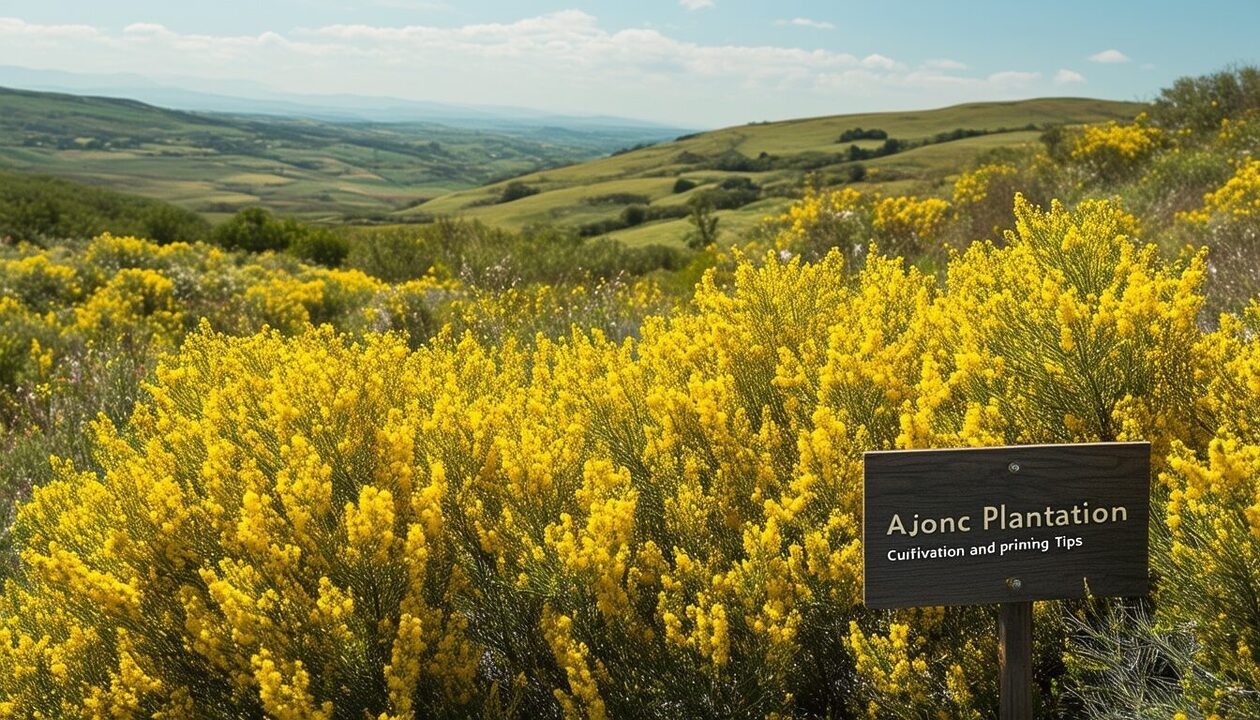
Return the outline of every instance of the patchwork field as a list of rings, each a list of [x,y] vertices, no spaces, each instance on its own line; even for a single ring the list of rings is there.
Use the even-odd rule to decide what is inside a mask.
[[[669,129],[612,126],[584,131],[562,128],[524,128],[519,132],[464,129],[432,123],[337,123],[272,117],[178,112],[127,100],[0,89],[0,169],[45,174],[93,183],[172,202],[216,220],[246,205],[262,205],[276,211],[316,219],[370,216],[401,209],[450,192],[542,168],[582,161],[621,148],[669,137]]]
[[[718,212],[724,231],[739,231],[767,214],[778,214],[798,192],[808,174],[821,186],[851,181],[855,166],[861,164],[866,175],[853,186],[867,191],[935,193],[969,163],[991,151],[1035,143],[1045,128],[1131,119],[1145,106],[1135,103],[1073,98],[1047,98],[1016,102],[973,103],[926,111],[858,114],[752,124],[682,137],[673,141],[561,168],[550,169],[472,189],[452,192],[398,213],[399,217],[460,215],[516,230],[540,222],[576,227],[617,218],[628,204],[598,201],[616,195],[640,195],[654,208],[686,203],[692,196],[710,190],[731,177],[746,177],[759,187],[764,201]],[[685,219],[669,218],[607,233],[630,244],[679,243],[690,227]],[[885,140],[863,139],[840,142],[841,134],[857,128],[876,129],[910,147],[891,154],[851,161],[850,145],[874,153]],[[509,182],[523,183],[537,193],[508,202],[498,202]],[[680,177],[696,184],[692,190],[676,194],[673,187]],[[937,137],[957,131],[958,139]]]

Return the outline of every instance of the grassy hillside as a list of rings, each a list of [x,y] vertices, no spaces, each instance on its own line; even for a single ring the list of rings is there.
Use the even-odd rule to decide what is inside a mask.
[[[1049,98],[1015,102],[973,103],[926,111],[843,115],[740,126],[680,138],[675,141],[557,169],[542,171],[515,179],[538,193],[507,202],[500,203],[507,181],[451,193],[399,213],[401,217],[418,214],[461,215],[514,229],[541,222],[577,227],[617,218],[629,204],[646,200],[656,209],[685,204],[692,195],[707,191],[732,176],[747,177],[760,188],[760,201],[719,212],[726,232],[743,228],[786,205],[788,196],[798,190],[806,174],[813,173],[823,185],[852,181],[855,165],[862,165],[866,177],[855,184],[866,189],[880,187],[892,192],[930,192],[974,158],[992,149],[1034,143],[1044,129],[1057,125],[1130,119],[1145,106],[1135,103],[1073,98]],[[630,244],[680,242],[690,226],[684,218],[658,220],[607,233]],[[876,129],[910,147],[891,154],[853,161],[850,146],[873,153],[886,143],[882,139],[839,140],[842,134],[855,128]],[[683,177],[697,184],[696,188],[675,194],[675,182]],[[629,202],[616,202],[634,196],[642,196]],[[942,139],[937,135],[962,130]]]
[[[47,174],[99,184],[168,201],[214,218],[249,204],[262,204],[278,211],[311,217],[382,213],[406,207],[447,192],[546,167],[581,161],[648,140],[658,131],[648,128],[610,128],[582,131],[560,128],[531,128],[516,132],[460,129],[431,123],[337,123],[270,117],[189,113],[161,109],[135,101],[0,89],[0,169]]]
[[[48,239],[91,237],[103,233],[141,236],[161,243],[202,239],[210,233],[209,223],[195,213],[157,200],[51,177],[0,171],[0,241],[42,242]]]

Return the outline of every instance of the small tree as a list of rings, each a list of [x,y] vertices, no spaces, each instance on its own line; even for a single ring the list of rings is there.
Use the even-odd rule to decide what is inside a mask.
[[[227,249],[238,249],[259,252],[270,250],[281,251],[287,248],[292,241],[301,231],[300,225],[293,220],[277,220],[266,208],[256,207],[248,207],[239,211],[231,218],[213,230],[212,239],[215,243]]]
[[[688,203],[690,210],[689,221],[693,227],[687,238],[687,245],[693,249],[701,249],[713,245],[717,240],[719,218],[711,201],[703,194],[692,198]]]

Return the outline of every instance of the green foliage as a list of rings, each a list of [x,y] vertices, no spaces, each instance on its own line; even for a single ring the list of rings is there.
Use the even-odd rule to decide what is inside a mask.
[[[693,249],[701,249],[714,245],[718,235],[718,226],[720,218],[715,214],[715,207],[708,194],[702,194],[691,199],[688,204],[690,211],[688,219],[692,227],[687,239],[687,245]]]
[[[1068,639],[1066,672],[1068,693],[1063,700],[1067,717],[1087,717],[1093,720],[1167,720],[1171,718],[1203,720],[1204,716],[1185,695],[1182,682],[1204,682],[1203,669],[1194,665],[1194,638],[1184,625],[1160,628],[1149,604],[1118,601],[1091,601],[1052,617],[1053,632]]]
[[[691,213],[686,205],[678,204],[671,205],[650,205],[646,206],[634,205],[625,208],[619,216],[585,223],[578,228],[578,235],[582,237],[593,237],[636,226],[649,222],[665,219],[674,219],[687,217]]]
[[[621,215],[622,222],[628,227],[632,227],[642,224],[648,217],[647,207],[643,205],[630,205],[624,209]]]
[[[328,267],[338,267],[344,262],[350,251],[350,242],[343,234],[329,229],[317,228],[308,228],[292,241],[287,249],[294,255],[303,260]]]
[[[716,188],[704,189],[697,192],[697,197],[703,198],[703,202],[715,210],[727,210],[740,208],[758,200],[761,196],[761,189],[750,178],[739,176],[725,178]],[[695,198],[688,202],[696,202]]]
[[[631,248],[610,239],[584,240],[578,234],[544,226],[532,227],[520,232],[497,229],[478,222],[447,219],[425,226],[360,231],[354,236],[346,265],[382,279],[394,282],[423,277],[433,268],[444,270],[479,288],[498,289],[536,282],[558,283],[641,275],[660,269],[673,270],[684,264],[679,250],[657,245]]]
[[[671,192],[675,194],[683,193],[697,187],[698,183],[687,178],[681,177],[677,179],[672,187]]]
[[[589,205],[630,205],[634,204],[645,205],[649,204],[652,200],[649,196],[639,193],[618,192],[586,197],[583,202]]]
[[[859,127],[845,130],[836,141],[838,143],[844,143],[867,139],[872,140],[884,140],[888,138],[888,134],[885,130],[872,128],[873,129],[864,129]]]
[[[1225,118],[1237,118],[1248,111],[1260,110],[1260,67],[1245,65],[1202,76],[1178,78],[1171,87],[1165,88],[1153,104],[1151,114],[1152,120],[1159,125],[1171,129],[1187,129],[1201,133],[1214,132]]]
[[[1043,131],[1038,138],[1043,145],[1048,156],[1053,160],[1060,163],[1065,163],[1069,160],[1073,147],[1075,137],[1069,128],[1062,126],[1056,126]]]
[[[292,218],[276,218],[269,210],[259,207],[244,208],[212,231],[211,238],[214,243],[228,250],[241,250],[253,252],[286,251],[303,260],[328,267],[338,267],[344,262],[350,251],[350,243],[343,231],[306,225]]]
[[[256,252],[285,250],[299,237],[306,233],[305,229],[293,219],[276,219],[269,210],[259,207],[249,207],[239,211],[229,220],[215,228],[211,236],[212,242],[226,249]]]
[[[43,242],[54,239],[81,238],[108,232],[120,235],[143,235],[163,244],[176,241],[192,241],[204,238],[210,229],[208,223],[192,212],[158,201],[49,177],[0,172],[0,239],[7,238],[12,241]]]
[[[498,200],[499,203],[506,203],[534,195],[538,194],[540,190],[521,181],[514,181],[505,185]]]

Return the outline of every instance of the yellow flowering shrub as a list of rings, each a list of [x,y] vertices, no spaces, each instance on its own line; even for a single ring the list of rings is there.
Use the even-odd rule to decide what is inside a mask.
[[[914,257],[930,249],[939,236],[943,226],[949,217],[950,204],[941,198],[920,198],[905,196],[890,196],[881,198],[874,203],[872,214],[872,224],[877,242],[891,253]]]
[[[1205,714],[1217,713],[1222,718],[1254,717],[1260,706],[1254,692],[1260,684],[1260,624],[1255,621],[1253,599],[1260,590],[1260,443],[1223,428],[1201,456],[1179,444],[1169,461],[1171,466],[1164,479],[1172,489],[1167,505],[1167,548],[1157,555],[1157,567],[1166,577],[1159,590],[1160,616],[1170,623],[1188,623],[1197,641],[1194,661],[1212,681],[1208,682],[1195,675],[1187,690]]]
[[[148,402],[138,408],[126,437],[102,420],[97,429],[103,476],[63,467],[20,513],[15,532],[25,550],[26,582],[8,585],[0,665],[10,670],[4,694],[26,714],[155,714],[161,717],[219,716],[330,717],[334,707],[409,718],[425,707],[462,717],[473,700],[472,674],[478,659],[463,615],[443,608],[463,580],[444,535],[449,488],[440,461],[424,464],[416,458],[404,398],[409,393],[395,371],[410,353],[397,339],[381,336],[362,346],[348,346],[326,329],[286,344],[274,332],[236,341],[204,333],[187,341],[177,363],[160,368]],[[337,458],[356,458],[353,470]],[[48,684],[60,676],[74,683]],[[266,376],[277,384],[263,391]]]
[[[1123,125],[1112,121],[1104,125],[1089,125],[1080,129],[1071,147],[1070,154],[1071,160],[1103,180],[1117,180],[1134,172],[1142,163],[1167,142],[1165,131],[1147,124],[1145,114],[1138,116],[1133,123]]]
[[[129,268],[120,271],[96,291],[80,306],[75,309],[76,329],[91,337],[113,336],[132,334],[159,343],[172,342],[181,331],[183,319],[174,296],[174,285],[167,277],[154,270]]]
[[[822,258],[831,248],[838,248],[855,268],[873,242],[884,252],[915,258],[934,249],[950,216],[950,203],[940,198],[864,194],[850,188],[829,191],[810,188],[803,199],[793,204],[781,216],[769,218],[769,226],[775,233],[773,245],[779,251],[813,260]],[[746,251],[755,255],[761,248],[751,245]]]
[[[1209,222],[1216,216],[1236,221],[1249,221],[1260,220],[1260,160],[1251,160],[1240,165],[1233,176],[1226,181],[1220,188],[1205,195],[1203,206],[1198,210],[1180,214],[1178,218],[1188,222],[1202,224]]]
[[[27,307],[39,312],[45,312],[60,305],[72,304],[82,296],[83,290],[76,271],[73,267],[54,262],[45,254],[33,254],[17,259],[0,261],[0,277],[3,283],[0,293],[18,299]]]
[[[810,187],[803,198],[791,204],[785,212],[777,217],[767,217],[767,224],[773,235],[773,247],[782,253],[797,254],[808,260],[820,260],[833,248],[838,248],[844,255],[846,260],[852,264],[861,256],[870,240],[870,215],[871,197],[850,188],[828,191]],[[754,256],[762,248],[746,248]]]
[[[812,263],[773,254],[737,262],[729,288],[708,272],[685,311],[648,318],[626,339],[580,328],[564,335],[443,331],[415,350],[397,335],[342,335],[330,328],[232,338],[204,326],[164,361],[125,428],[97,422],[97,473],[58,462],[54,478],[21,507],[13,533],[22,558],[0,601],[0,698],[47,715],[362,717],[470,716],[601,717],[659,714],[686,717],[986,717],[995,688],[992,617],[975,607],[876,613],[861,608],[861,456],[866,449],[1145,437],[1163,451],[1177,439],[1199,447],[1200,420],[1224,411],[1200,399],[1210,372],[1196,358],[1201,256],[1167,262],[1135,240],[1136,220],[1106,202],[1039,210],[1020,199],[1005,247],[983,244],[955,256],[941,279],[877,254],[851,269],[838,249]],[[481,319],[566,306],[541,292],[507,294]],[[324,275],[318,283],[342,282],[351,294],[363,281]]]
[[[951,263],[946,278],[949,291],[933,310],[940,313],[941,350],[924,360],[914,407],[903,413],[900,443],[906,447],[1112,440],[1141,437],[1165,449],[1172,438],[1192,436],[1192,418],[1160,411],[1166,407],[1194,407],[1196,400],[1194,346],[1199,334],[1195,319],[1203,298],[1197,293],[1204,274],[1201,254],[1177,263],[1163,264],[1154,246],[1138,244],[1130,235],[1137,230],[1135,219],[1105,202],[1088,202],[1072,212],[1056,204],[1044,213],[1016,197],[1017,230],[1007,233],[1006,248],[978,242]]]
[[[1260,160],[1248,159],[1239,164],[1232,175],[1217,189],[1204,195],[1201,208],[1177,214],[1177,219],[1190,236],[1208,244],[1212,249],[1212,291],[1226,309],[1236,309],[1256,294],[1260,287],[1254,268],[1260,257]]]
[[[1231,159],[1254,157],[1260,149],[1260,113],[1253,109],[1231,118],[1222,119],[1216,141]]]
[[[957,223],[954,237],[963,244],[982,239],[1001,239],[1002,229],[1011,226],[1010,198],[1021,189],[1026,192],[1031,189],[1028,174],[1013,164],[1003,162],[986,164],[960,175],[953,184],[952,205]]]
[[[1208,416],[1215,419],[1217,430],[1204,451],[1182,442],[1176,442],[1164,480],[1171,490],[1166,504],[1166,532],[1160,534],[1155,566],[1168,579],[1159,587],[1160,616],[1168,625],[1188,624],[1196,639],[1194,659],[1203,672],[1192,675],[1188,693],[1205,715],[1215,713],[1224,718],[1254,717],[1260,710],[1260,701],[1253,692],[1260,684],[1260,624],[1255,620],[1253,598],[1260,594],[1260,423],[1255,410],[1260,406],[1260,343],[1256,339],[1254,322],[1227,315],[1220,329],[1202,340],[1198,349],[1210,378],[1205,398]],[[1251,320],[1257,319],[1254,305]]]
[[[974,170],[961,174],[954,183],[952,200],[955,206],[962,206],[978,204],[989,198],[992,187],[1002,179],[1017,176],[1019,172],[1018,168],[1008,163],[994,163],[980,166]]]

